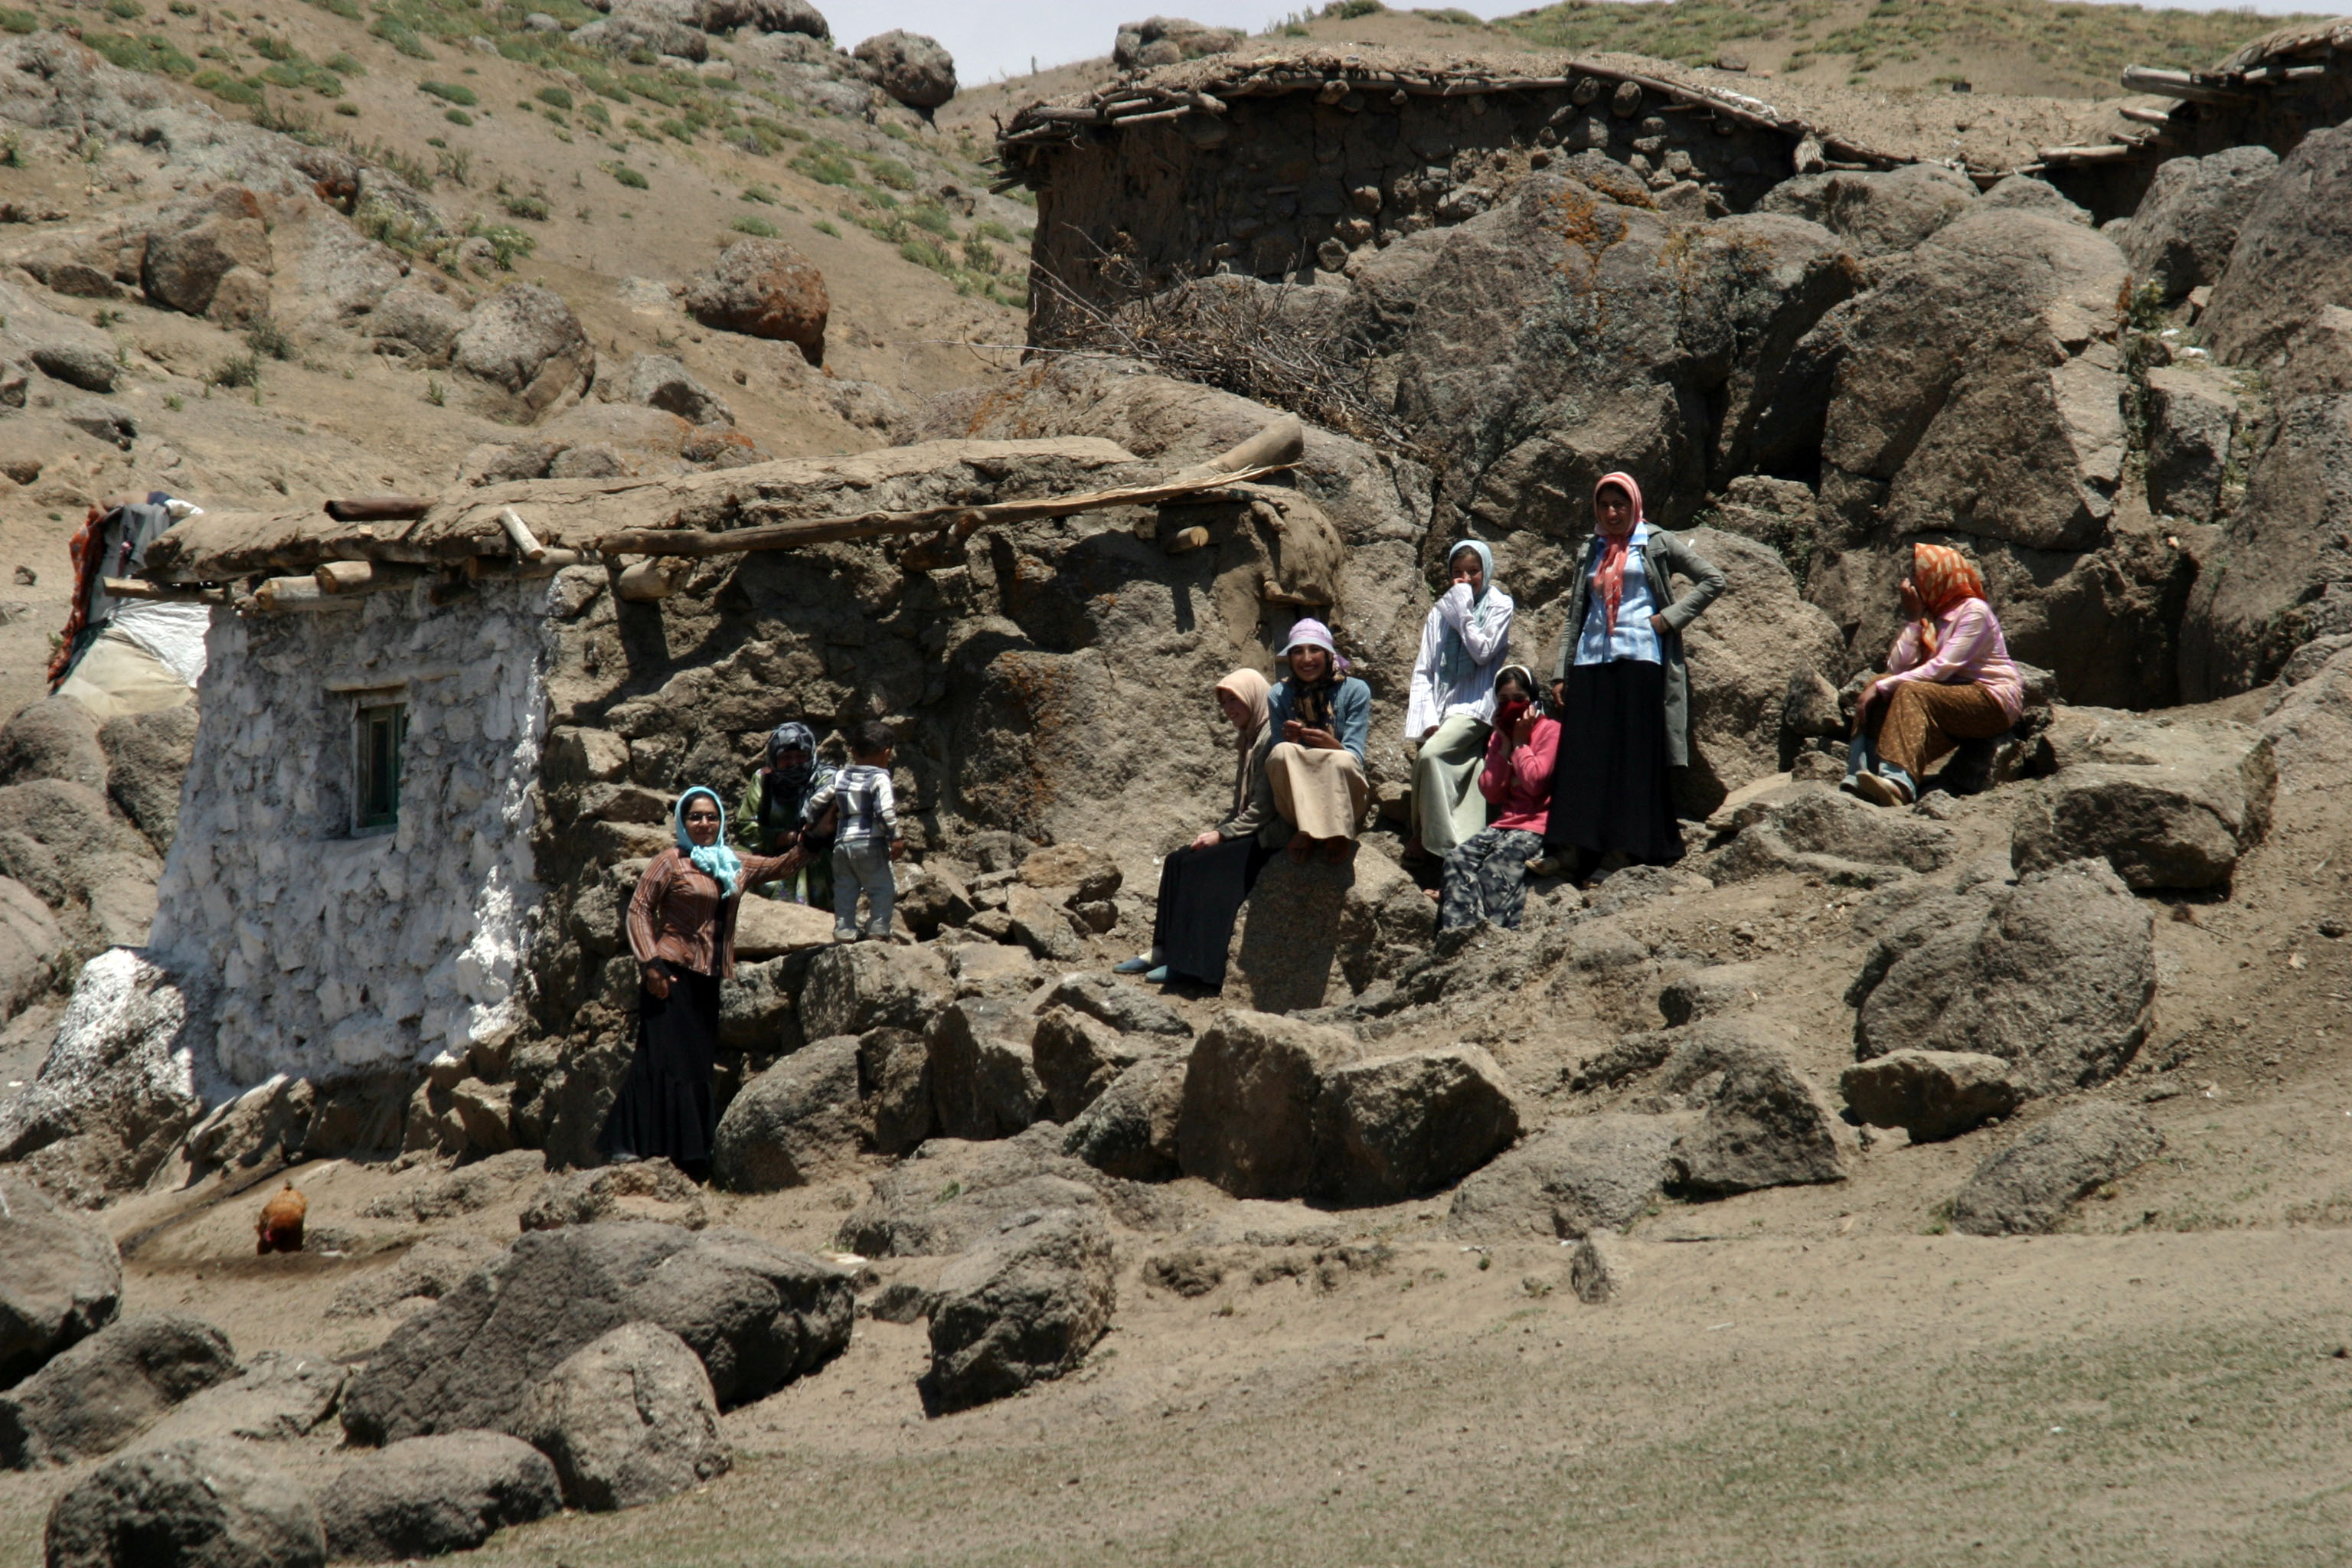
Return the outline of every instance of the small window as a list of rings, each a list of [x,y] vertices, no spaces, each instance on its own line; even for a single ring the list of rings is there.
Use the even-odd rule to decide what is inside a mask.
[[[405,704],[394,702],[364,705],[357,710],[357,775],[355,826],[360,831],[394,827],[398,823],[402,763],[408,724]]]

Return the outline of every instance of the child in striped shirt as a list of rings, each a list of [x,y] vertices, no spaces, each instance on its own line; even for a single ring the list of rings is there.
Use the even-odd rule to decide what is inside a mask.
[[[898,828],[891,775],[895,740],[887,725],[873,721],[858,726],[850,738],[851,764],[818,787],[806,803],[804,822],[820,821],[829,806],[838,805],[833,858],[836,942],[858,941],[858,898],[862,889],[870,909],[863,934],[868,939],[886,939],[890,935],[895,886],[891,862],[903,857],[905,844]]]

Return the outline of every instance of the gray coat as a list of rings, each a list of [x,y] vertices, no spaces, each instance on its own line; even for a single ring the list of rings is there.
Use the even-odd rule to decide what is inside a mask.
[[[1680,633],[1725,591],[1727,583],[1723,572],[1695,552],[1675,534],[1652,524],[1648,528],[1643,559],[1653,602],[1666,606],[1660,612],[1669,627],[1659,638],[1665,668],[1665,713],[1670,763],[1675,766],[1688,766],[1689,687]],[[1586,542],[1573,582],[1568,618],[1552,676],[1555,685],[1565,680],[1586,618],[1591,582],[1600,542],[1597,533]],[[1672,596],[1671,577],[1677,574],[1691,580],[1692,586],[1678,599]]]

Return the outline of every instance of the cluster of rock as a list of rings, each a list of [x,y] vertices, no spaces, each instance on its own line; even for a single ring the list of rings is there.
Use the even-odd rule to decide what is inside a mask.
[[[794,82],[811,100],[836,113],[870,118],[874,91],[925,116],[953,98],[957,86],[953,58],[933,37],[895,29],[870,37],[845,53],[834,47],[829,23],[809,0],[596,0],[604,16],[570,30],[572,42],[655,63],[672,63],[689,70],[711,61],[710,38],[724,38],[788,68],[799,67]]]
[[[0,1316],[0,1468],[47,1469],[120,1453],[59,1498],[48,1524],[50,1562],[130,1565],[151,1535],[218,1563],[391,1560],[471,1549],[499,1529],[571,1507],[604,1510],[648,1503],[724,1474],[733,1458],[717,1421],[721,1409],[762,1397],[837,1356],[850,1337],[853,1282],[836,1268],[740,1234],[638,1220],[554,1224],[568,1194],[547,1193],[534,1208],[545,1226],[468,1267],[436,1300],[404,1321],[360,1372],[265,1351],[241,1362],[217,1328],[182,1315],[119,1318],[121,1263],[104,1231],[56,1207],[21,1176],[0,1171],[0,1256],[8,1262]],[[338,1418],[355,1456],[322,1485],[298,1484],[270,1446],[302,1439]],[[982,1342],[1003,1333],[985,1307],[966,1310],[951,1385],[984,1386]],[[1024,1288],[1016,1270],[979,1283],[980,1293]],[[606,1192],[583,1207],[610,1214],[628,1200]],[[1107,1249],[1085,1265],[1107,1276]]]

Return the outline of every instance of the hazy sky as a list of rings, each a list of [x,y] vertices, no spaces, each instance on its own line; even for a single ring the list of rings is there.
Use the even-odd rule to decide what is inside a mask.
[[[976,84],[1030,70],[1033,58],[1041,67],[1108,54],[1118,24],[1157,13],[1189,16],[1203,22],[1261,30],[1292,10],[1310,8],[1307,0],[817,0],[843,47],[894,27],[936,37],[954,56],[961,81]],[[1466,9],[1487,17],[1525,9],[1538,0],[1460,0]],[[2307,0],[2253,0],[2253,9],[2264,12],[2330,9]]]

